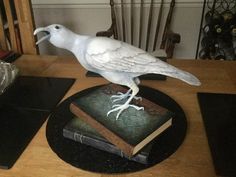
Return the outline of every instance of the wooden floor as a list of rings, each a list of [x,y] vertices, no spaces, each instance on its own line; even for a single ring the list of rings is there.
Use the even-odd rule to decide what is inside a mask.
[[[66,163],[57,156],[50,148],[47,142],[45,134],[46,126],[46,122],[41,128],[14,166],[9,170],[0,170],[0,177],[105,177],[114,176],[125,177],[125,176],[134,177],[212,177],[216,176],[214,170],[211,156],[197,99],[196,92],[202,92],[225,93],[236,93],[236,62],[227,61],[179,60],[171,59],[168,62],[195,75],[201,80],[202,84],[200,87],[196,87],[190,86],[178,80],[169,77],[166,81],[143,81],[142,84],[159,90],[165,93],[171,97],[184,109],[188,122],[188,126],[186,138],[183,143],[177,151],[167,159],[160,163],[148,169],[134,173],[110,175],[87,172],[76,168]],[[97,85],[108,83],[104,78],[85,78],[85,71],[74,58],[59,58],[55,56],[38,56],[24,55],[14,63],[20,68],[21,75],[60,77],[77,78],[75,83],[65,96],[65,98],[81,90]]]

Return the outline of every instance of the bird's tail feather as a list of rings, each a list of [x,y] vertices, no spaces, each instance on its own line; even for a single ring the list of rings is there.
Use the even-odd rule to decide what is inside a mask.
[[[160,69],[160,65],[159,68],[157,70],[155,69],[151,72],[157,74],[161,74],[178,79],[179,79],[191,85],[193,85],[197,86],[201,85],[201,83],[198,78],[193,75],[190,73],[182,70],[170,65],[167,66],[169,67],[163,67],[163,69]]]

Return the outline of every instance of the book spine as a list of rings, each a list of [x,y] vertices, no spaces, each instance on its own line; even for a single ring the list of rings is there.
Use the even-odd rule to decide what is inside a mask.
[[[109,130],[103,125],[94,119],[92,118],[77,106],[76,103],[71,103],[70,106],[70,111],[75,115],[78,117],[79,117],[84,121],[88,123],[89,125],[97,130],[98,130],[99,133],[109,141],[112,142],[121,149],[124,153],[130,157],[132,157],[133,153],[133,149],[134,147],[126,142],[121,138],[111,131]]]
[[[148,156],[143,153],[139,153],[134,156],[130,157],[129,157],[119,149],[115,146],[112,144],[101,140],[95,139],[86,135],[81,134],[77,132],[73,132],[69,130],[65,129],[63,129],[63,135],[64,137],[89,146],[96,148],[100,150],[108,152],[128,159],[134,161],[144,164],[148,164]]]

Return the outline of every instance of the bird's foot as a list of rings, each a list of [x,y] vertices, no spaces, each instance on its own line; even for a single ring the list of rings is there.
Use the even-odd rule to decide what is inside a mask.
[[[108,110],[107,116],[109,116],[109,114],[113,112],[118,111],[117,115],[116,116],[116,120],[117,120],[122,112],[126,109],[130,107],[135,108],[137,110],[144,110],[144,107],[140,107],[135,105],[130,104],[126,104],[120,105],[122,104],[117,104],[112,106],[113,110],[112,108],[109,112]]]
[[[112,103],[114,103],[121,100],[125,99],[131,96],[130,92],[125,93],[119,92],[118,91],[117,95],[112,95],[111,98],[112,100],[113,98]],[[133,99],[142,101],[142,97],[133,96],[135,97]]]

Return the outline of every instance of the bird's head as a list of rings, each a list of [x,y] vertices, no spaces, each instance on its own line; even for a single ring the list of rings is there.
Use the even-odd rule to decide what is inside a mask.
[[[36,42],[36,46],[37,45],[42,42],[46,40],[47,40],[55,46],[61,48],[66,48],[64,47],[68,45],[68,42],[71,37],[74,33],[72,32],[68,29],[62,25],[57,24],[53,24],[46,27],[41,27],[37,28],[34,32],[34,35],[36,35],[41,32],[46,34],[44,36]]]

